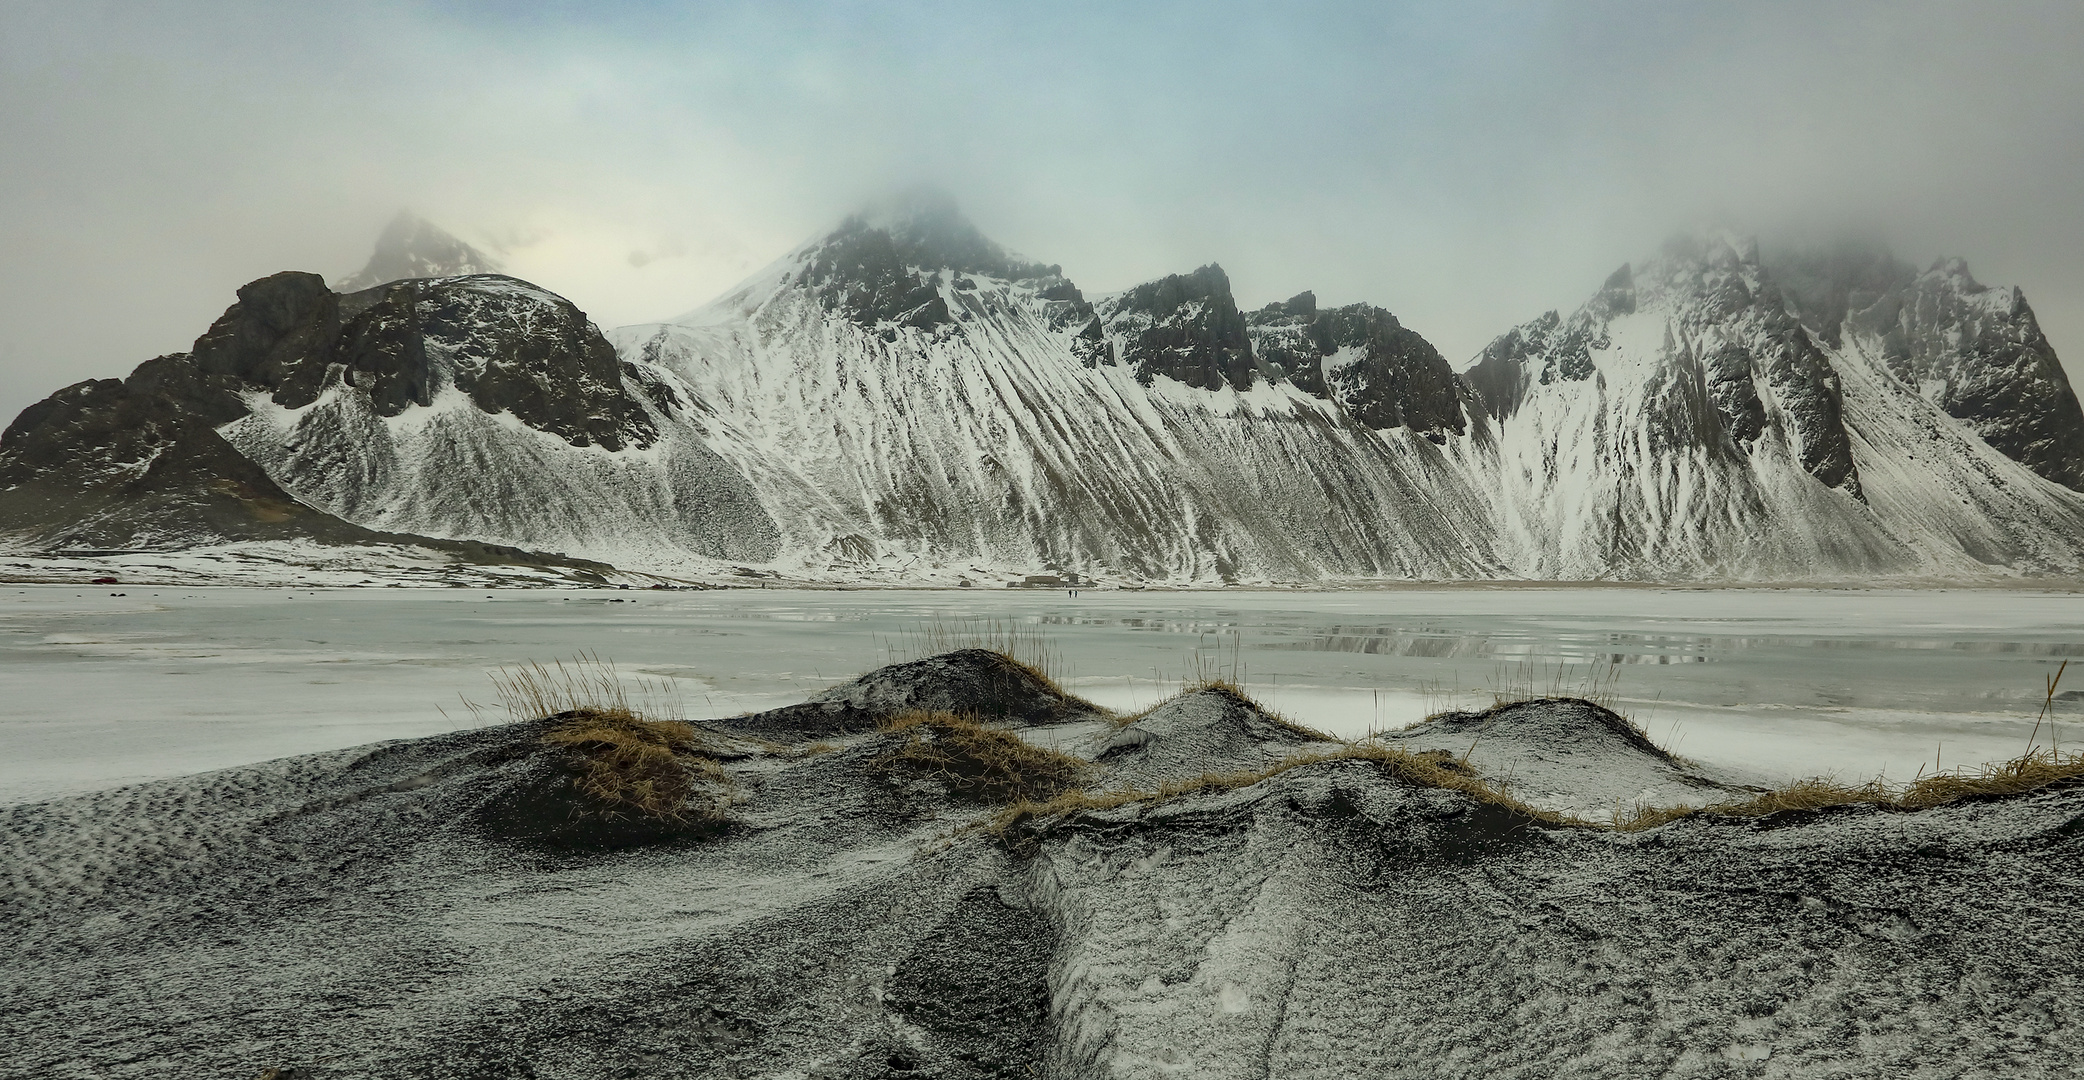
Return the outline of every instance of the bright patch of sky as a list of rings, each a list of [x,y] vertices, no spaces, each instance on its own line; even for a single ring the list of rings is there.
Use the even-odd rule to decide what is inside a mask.
[[[571,298],[605,326],[666,317],[698,305],[875,195],[920,180],[951,190],[988,235],[1065,270],[1091,294],[1220,261],[1248,306],[1314,288],[1323,301],[1382,303],[1458,361],[1515,322],[1582,302],[1617,264],[1649,254],[1666,233],[1714,221],[1786,241],[1850,230],[1883,237],[1912,262],[1962,254],[1984,282],[2021,285],[2074,369],[2084,350],[2084,210],[2072,186],[2084,163],[2084,6],[2065,3],[1325,3],[1321,4],[747,3],[89,3],[0,6],[0,414],[80,378],[120,376],[151,354],[185,348],[249,279],[290,267],[341,277],[360,265],[386,219],[407,206],[505,259],[512,271]]]

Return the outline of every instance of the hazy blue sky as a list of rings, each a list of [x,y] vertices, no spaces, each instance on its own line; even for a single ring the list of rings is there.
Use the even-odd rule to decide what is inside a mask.
[[[1959,253],[1985,282],[2023,285],[2073,371],[2084,371],[2084,3],[1436,3],[1419,4],[745,3],[506,3],[14,3],[0,4],[0,414],[80,378],[118,376],[152,354],[186,348],[250,278],[291,267],[340,276],[360,265],[384,220],[404,205],[505,256],[514,271],[570,297],[607,327],[691,309],[880,191],[923,179],[953,191],[987,234],[1065,270],[1092,294],[1219,260],[1247,305],[1314,288],[1324,301],[1382,303],[1459,361],[1514,322],[1583,301],[1615,265],[1648,254],[1669,231],[1713,222],[1793,238],[1852,228],[1880,235],[1913,262]]]

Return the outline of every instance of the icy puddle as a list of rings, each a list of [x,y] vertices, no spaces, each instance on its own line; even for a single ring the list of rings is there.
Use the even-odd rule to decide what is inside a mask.
[[[464,701],[491,702],[488,670],[591,653],[615,660],[624,676],[664,681],[689,719],[720,717],[787,704],[879,665],[929,650],[928,627],[1008,629],[1051,651],[1055,672],[1077,692],[1118,710],[1150,705],[1198,673],[1232,678],[1289,718],[1343,736],[1402,726],[1440,709],[1488,704],[1494,694],[1599,693],[1667,748],[1702,761],[1779,775],[1911,776],[1922,768],[2012,757],[2025,747],[2049,675],[2063,659],[2084,659],[2084,595],[2051,592],[1481,588],[1298,592],[829,591],[631,592],[189,589],[28,585],[0,592],[0,802],[14,802],[479,724]],[[2055,709],[2060,738],[2084,740],[2084,669]]]

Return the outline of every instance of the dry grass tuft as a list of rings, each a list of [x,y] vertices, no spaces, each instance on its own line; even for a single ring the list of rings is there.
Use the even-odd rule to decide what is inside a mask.
[[[1237,790],[1295,769],[1330,761],[1358,760],[1375,763],[1396,778],[1420,787],[1457,791],[1535,822],[1552,825],[1581,825],[1585,823],[1527,805],[1500,788],[1486,781],[1461,762],[1439,753],[1415,753],[1363,743],[1350,743],[1332,752],[1295,754],[1262,770],[1206,774],[1184,782],[1168,783],[1155,790],[1103,792],[1069,791],[1047,800],[1023,799],[1006,807],[981,826],[990,834],[1003,840],[1053,821],[1083,813],[1137,803],[1160,804],[1185,797]]]
[[[683,715],[678,695],[670,679],[624,678],[614,663],[595,654],[579,654],[569,663],[554,660],[549,666],[535,661],[489,673],[498,707],[514,722],[582,711],[618,712],[677,720]],[[475,711],[478,707],[466,700],[465,704]]]
[[[705,745],[693,727],[685,722],[650,720],[625,708],[589,708],[564,711],[542,741],[574,752],[577,768],[576,789],[606,816],[637,817],[687,822],[718,821],[734,785],[729,773],[705,752]],[[715,793],[711,798],[696,798],[704,787]]]
[[[979,825],[987,833],[1007,842],[1039,831],[1052,822],[1135,803],[1160,804],[1188,797],[1236,790],[1298,768],[1329,761],[1360,760],[1376,763],[1397,779],[1421,787],[1455,791],[1538,824],[1561,827],[1638,831],[1692,816],[1760,817],[1779,812],[1868,804],[1895,811],[1917,811],[1968,799],[2015,795],[2084,779],[2084,751],[2061,755],[2050,749],[2000,764],[1923,777],[1898,787],[1879,780],[1855,786],[1824,778],[1804,779],[1750,799],[1708,806],[1642,807],[1614,813],[1610,821],[1592,821],[1527,805],[1504,788],[1485,779],[1465,762],[1443,751],[1411,752],[1359,741],[1332,752],[1296,754],[1259,771],[1211,773],[1151,790],[1102,791],[1066,790],[1046,799],[1020,798]]]
[[[996,653],[1025,670],[1056,692],[1069,696],[1058,683],[1058,674],[1067,670],[1064,658],[1049,640],[1036,632],[1024,630],[1015,623],[992,620],[935,620],[907,633],[901,641],[884,641],[884,650],[891,663],[920,659],[960,650],[974,648]]]
[[[901,770],[932,775],[960,796],[989,803],[1046,800],[1080,784],[1089,766],[1078,758],[1028,744],[1007,730],[985,726],[974,718],[946,712],[914,712],[891,718],[881,725],[881,730],[906,736],[899,747],[870,760],[869,768],[886,773]]]
[[[1923,776],[1899,786],[1877,779],[1861,785],[1848,785],[1829,778],[1807,778],[1750,799],[1700,807],[1639,807],[1613,814],[1612,826],[1623,831],[1637,831],[1692,816],[1759,817],[1787,810],[1814,810],[1837,806],[1870,805],[1894,812],[1924,810],[1964,800],[2018,795],[2084,778],[2084,751],[2064,755],[2051,748],[2005,762]]]

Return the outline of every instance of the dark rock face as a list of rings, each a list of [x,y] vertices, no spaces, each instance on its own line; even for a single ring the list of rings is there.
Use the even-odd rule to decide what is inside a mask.
[[[1897,378],[1970,427],[1994,448],[2054,482],[2084,491],[2084,410],[2020,289],[1987,287],[1976,282],[1961,259],[1942,260],[1922,274],[1879,248],[1850,245],[1794,254],[1773,264],[1804,324],[1834,347],[1849,340],[1871,350]]]
[[[1540,385],[1588,380],[1597,372],[1591,353],[1610,344],[1605,325],[1613,316],[1634,312],[1635,299],[1630,268],[1626,265],[1610,277],[1600,292],[1566,322],[1553,310],[1498,337],[1487,345],[1465,377],[1493,420],[1512,416],[1525,398],[1529,382]]]
[[[1109,300],[1102,313],[1114,333],[1124,341],[1120,360],[1133,366],[1138,382],[1148,386],[1157,375],[1165,375],[1197,389],[1213,390],[1229,386],[1242,390],[1254,385],[1257,371],[1245,320],[1232,297],[1228,278],[1219,265],[1210,264],[1186,275],[1172,275],[1136,287]]]
[[[342,293],[351,293],[399,280],[500,273],[503,268],[498,261],[412,213],[402,211],[385,229],[368,264],[361,270],[337,283],[336,290]]]
[[[524,423],[578,446],[647,446],[658,434],[644,409],[623,384],[622,364],[598,329],[571,303],[512,278],[491,276],[403,282],[346,297],[330,294],[309,274],[279,274],[242,288],[239,301],[198,341],[193,356],[198,367],[269,389],[277,403],[293,409],[312,403],[334,377],[367,392],[377,415],[393,417],[412,405],[428,405],[443,386],[453,384],[487,413],[511,412]]]
[[[872,228],[859,219],[849,219],[828,241],[804,275],[803,281],[820,292],[828,310],[839,310],[856,323],[872,328],[888,322],[926,329],[953,321],[935,282],[906,263],[898,244],[887,230]]]
[[[288,409],[310,405],[335,378],[366,392],[378,415],[393,417],[413,405],[427,405],[444,385],[454,385],[488,413],[510,411],[523,422],[580,446],[647,445],[657,434],[647,414],[623,385],[621,361],[590,321],[569,302],[511,278],[492,276],[404,282],[343,297],[330,291],[315,275],[287,271],[248,284],[184,359],[202,373],[232,387],[262,390]],[[211,412],[221,424],[245,411],[221,393]]]
[[[1313,293],[1306,292],[1284,303],[1271,304],[1246,316],[1260,361],[1312,395],[1336,401],[1364,425],[1379,430],[1402,426],[1424,433],[1464,433],[1460,382],[1438,350],[1383,309],[1362,303],[1320,311]]]
[[[1554,328],[1561,318],[1556,311],[1549,311],[1533,322],[1514,329],[1495,339],[1486,346],[1464,377],[1492,420],[1503,420],[1515,414],[1526,395],[1529,371],[1539,363],[1544,349],[1546,331]]]
[[[332,545],[407,545],[436,550],[471,563],[564,566],[595,574],[612,568],[600,563],[474,541],[439,539],[363,528],[305,504],[288,493],[219,435],[214,427],[240,413],[232,381],[202,372],[183,354],[149,360],[125,380],[94,380],[69,387],[27,409],[0,437],[0,516],[14,536],[46,550],[122,550],[179,548],[226,541],[309,540]]]
[[[71,386],[28,408],[0,437],[0,517],[16,535],[52,549],[134,549],[233,539],[315,538],[337,542],[375,542],[375,535],[296,501],[213,430],[237,404],[218,378],[204,374],[179,357],[163,357],[141,366],[128,380],[96,380]]]
[[[1274,302],[1245,316],[1254,353],[1271,378],[1284,378],[1312,396],[1327,398],[1331,397],[1322,368],[1323,350],[1312,331],[1318,312],[1316,297],[1312,291],[1306,291],[1284,302]]]
[[[1744,445],[1757,438],[1764,418],[1755,380],[1762,375],[1786,411],[1798,437],[1803,468],[1827,486],[1859,493],[1858,479],[1842,414],[1842,397],[1836,372],[1790,310],[1779,288],[1759,264],[1755,246],[1681,238],[1666,244],[1664,288],[1691,298],[1682,305],[1681,325],[1703,342],[1714,341],[1704,358],[1709,392],[1733,439]]]
[[[1098,713],[1091,704],[1061,692],[1029,668],[994,651],[971,648],[914,661],[890,665],[822,693],[801,704],[716,723],[721,726],[757,734],[779,733],[812,737],[872,731],[881,720],[912,711],[950,712],[1007,722],[1046,724],[1089,719]]]

